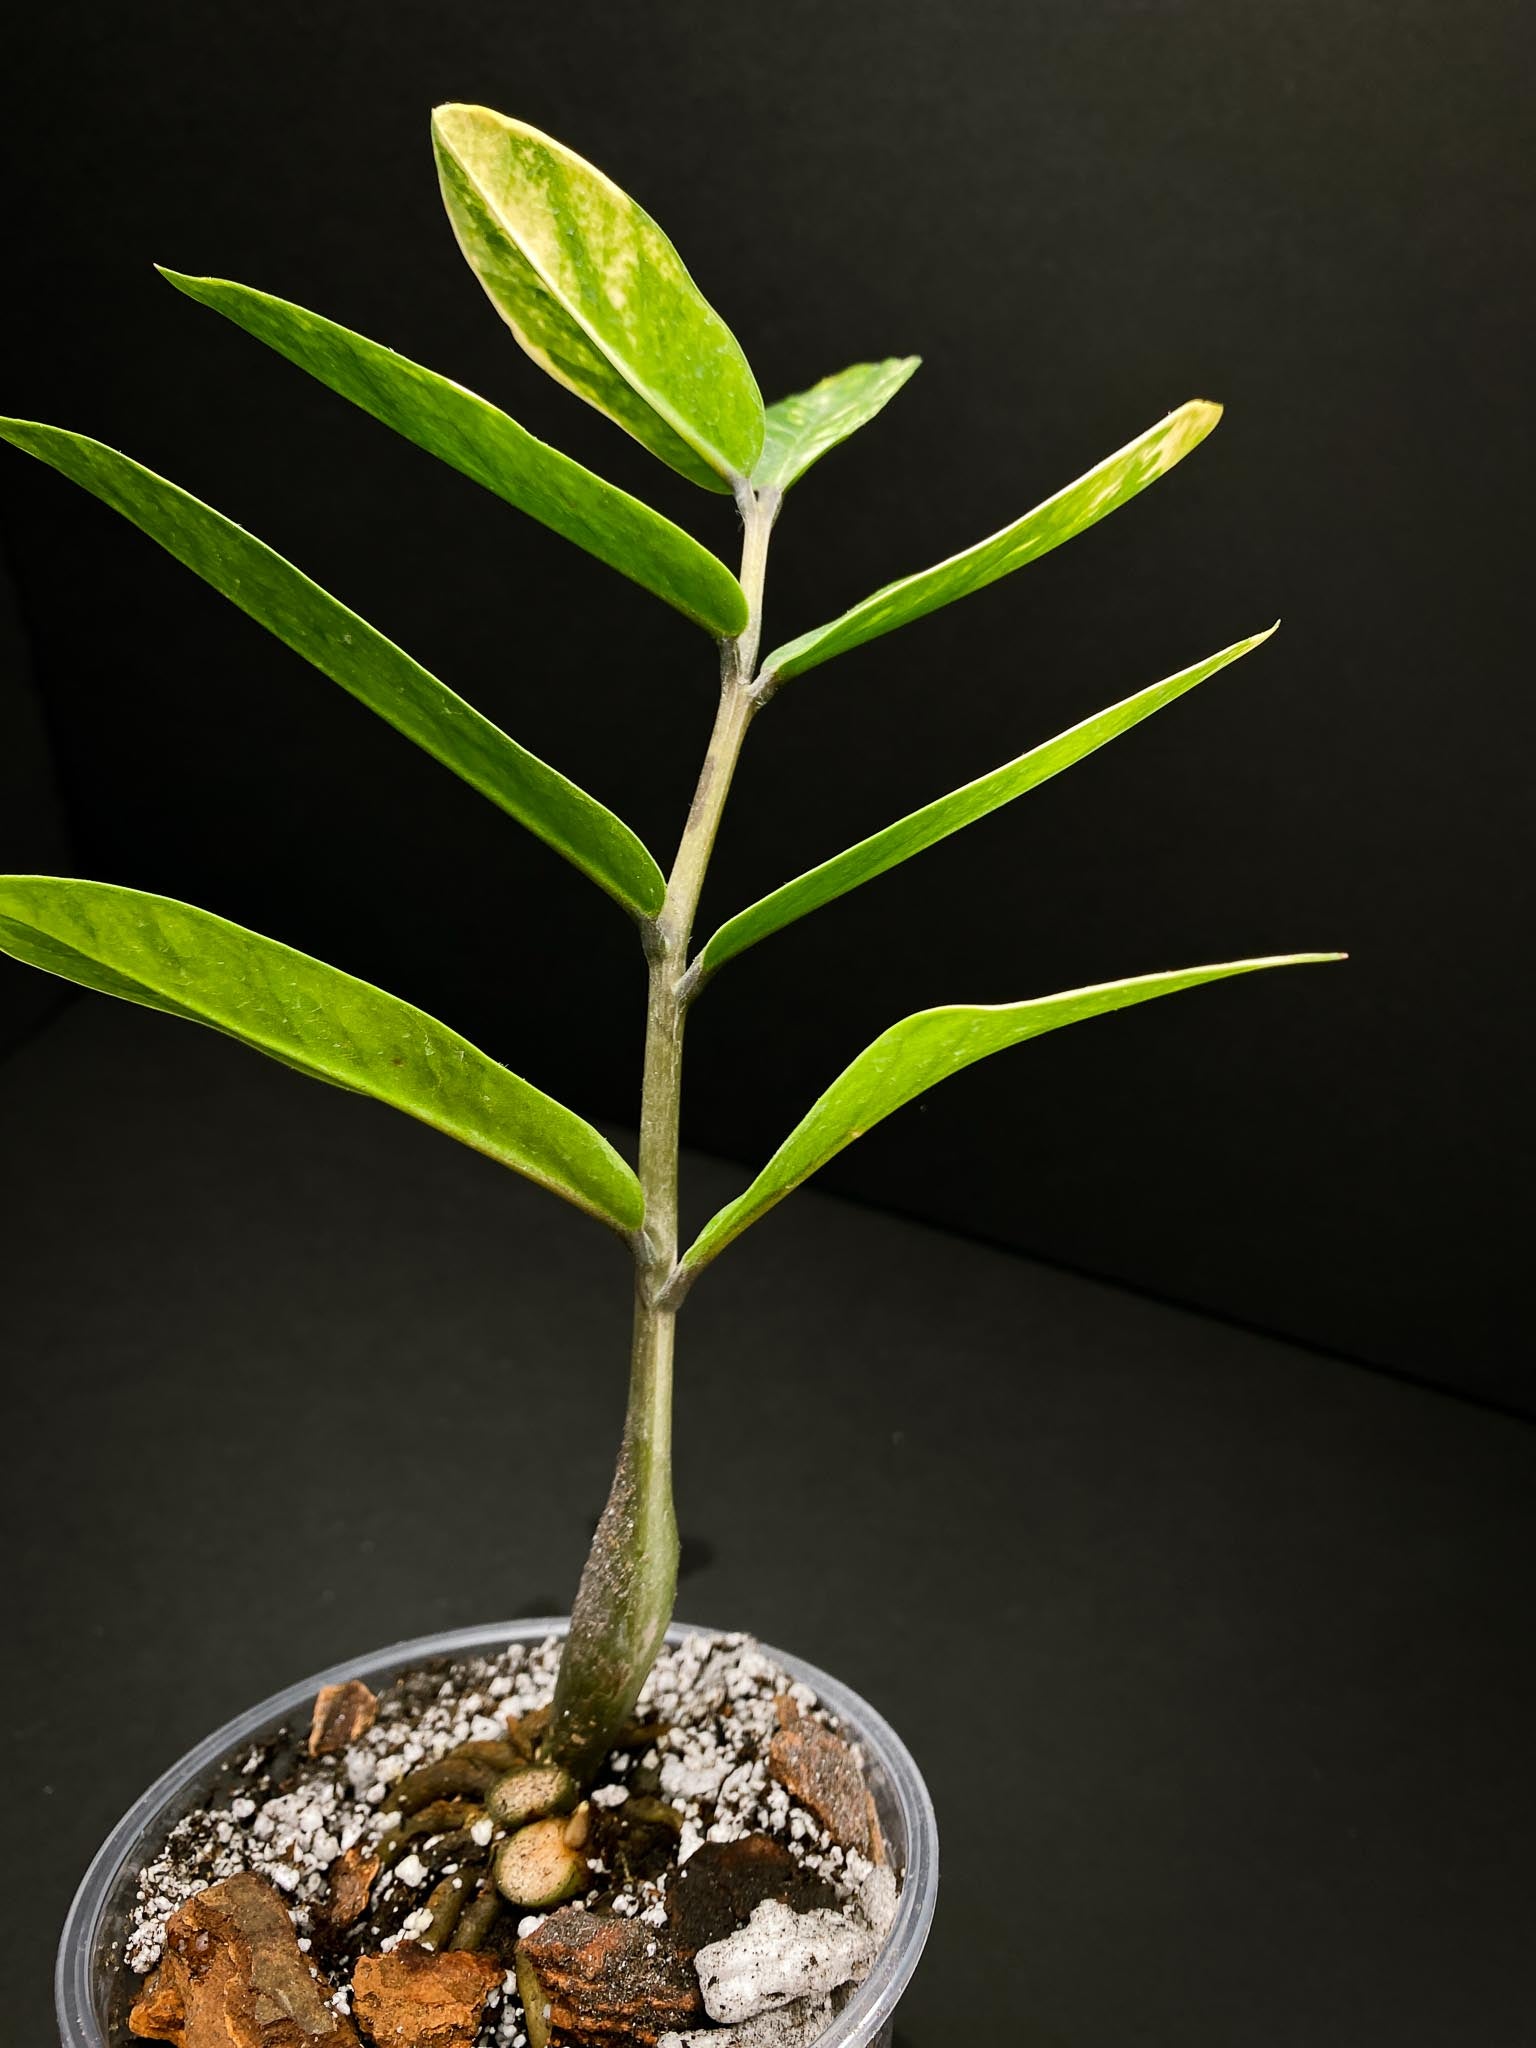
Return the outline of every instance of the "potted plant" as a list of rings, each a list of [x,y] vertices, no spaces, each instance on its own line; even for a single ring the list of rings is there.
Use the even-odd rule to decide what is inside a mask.
[[[544,443],[467,389],[303,308],[234,283],[164,272],[169,281],[430,452],[677,608],[719,646],[720,701],[692,804],[669,872],[614,813],[527,750],[255,537],[125,456],[71,431],[8,419],[0,434],[85,486],[585,874],[634,922],[649,974],[639,1148],[632,1165],[582,1118],[411,1004],[207,911],[108,883],[21,876],[0,880],[0,948],[68,980],[216,1028],[307,1074],[393,1105],[545,1186],[613,1231],[631,1256],[635,1292],[629,1402],[615,1476],[568,1622],[404,1646],[265,1703],[186,1760],[125,1819],[82,1890],[60,1962],[64,2038],[100,2044],[122,2004],[123,1940],[149,1975],[133,2030],[200,2048],[213,2037],[203,1976],[218,1955],[222,2024],[264,1971],[288,1972],[289,2039],[465,2040],[608,2041],[874,2042],[916,1960],[932,1905],[933,1819],[910,1759],[871,1710],[825,1678],[733,1638],[706,1644],[671,1630],[678,1550],[669,1455],[675,1325],[691,1288],[733,1239],[870,1126],[962,1066],[1050,1030],[1231,975],[1341,956],[1305,953],[1154,973],[1026,1000],[928,1009],[894,1024],[840,1073],[748,1186],[685,1245],[678,1233],[678,1149],[684,1030],[692,1006],[734,956],[1057,774],[1264,642],[1262,631],[1138,692],[787,882],[698,942],[694,913],[747,729],[789,682],[1021,567],[1124,504],[1195,448],[1220,418],[1217,405],[1192,400],[1003,530],[764,654],[758,645],[769,538],[788,494],[817,460],[875,417],[914,373],[916,357],[858,364],[766,409],[742,351],[649,216],[591,164],[532,128],[475,106],[437,110],[432,132],[446,209],[468,264],[525,353],[675,470],[735,504],[743,532],[739,573],[662,515]],[[689,1776],[693,1710],[733,1724],[728,1764],[752,1786],[732,1808],[715,1752]],[[325,1814],[301,1845],[265,1861],[248,1821],[280,1840],[294,1798]],[[315,1692],[303,1756],[283,1743]],[[315,1972],[355,1961],[351,1985]]]

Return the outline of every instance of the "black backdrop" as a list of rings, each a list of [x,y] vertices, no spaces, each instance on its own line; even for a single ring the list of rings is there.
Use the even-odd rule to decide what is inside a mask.
[[[1118,517],[1018,578],[791,685],[752,734],[704,923],[895,814],[1283,613],[1275,643],[1086,766],[733,965],[695,1015],[687,1122],[691,1139],[754,1165],[848,1055],[898,1014],[943,999],[999,1000],[1182,962],[1296,947],[1348,946],[1349,966],[1232,984],[1049,1040],[975,1070],[853,1148],[826,1177],[844,1191],[1486,1397],[1528,1406],[1514,1209],[1527,1173],[1531,691],[1517,598],[1530,542],[1528,11],[1519,0],[1225,0],[667,5],[182,4],[34,9],[10,47],[3,404],[120,444],[252,526],[668,852],[712,707],[711,649],[663,608],[444,470],[159,282],[150,261],[235,277],[311,304],[453,375],[729,551],[734,520],[540,375],[509,342],[458,258],[438,205],[425,130],[433,100],[479,99],[535,121],[594,157],[654,211],[744,342],[770,398],[861,356],[919,350],[926,365],[885,416],[797,490],[775,546],[768,635],[781,639],[1010,519],[1192,394],[1222,397],[1228,419],[1199,455]],[[69,485],[8,453],[0,506],[80,871],[186,896],[372,977],[430,1008],[589,1115],[633,1114],[642,984],[630,929],[606,899]],[[42,810],[21,804],[3,822],[7,865],[48,866],[55,848]]]

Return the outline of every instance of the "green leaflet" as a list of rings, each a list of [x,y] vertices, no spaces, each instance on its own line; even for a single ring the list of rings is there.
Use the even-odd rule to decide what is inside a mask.
[[[1341,959],[1340,953],[1315,953],[1254,959],[1127,979],[1009,1005],[944,1007],[917,1013],[895,1024],[862,1052],[819,1099],[744,1193],[712,1218],[681,1260],[685,1270],[698,1270],[747,1227],[869,1128],[911,1099],[979,1059],[1062,1026],[1212,981],[1261,969]]]
[[[111,884],[14,875],[0,878],[0,951],[73,982],[212,1027],[307,1074],[393,1106],[545,1186],[621,1232],[636,1230],[643,1219],[643,1196],[634,1172],[593,1127],[414,1006],[300,952],[183,903]]]
[[[0,437],[43,460],[109,504],[289,646],[555,849],[636,915],[652,915],[661,907],[665,882],[653,858],[630,829],[594,799],[511,739],[383,636],[253,536],[184,491],[112,449],[83,436],[37,423],[0,419]]]
[[[795,639],[768,656],[761,665],[764,681],[782,682],[975,591],[1034,560],[1096,523],[1163,475],[1203,440],[1221,416],[1221,406],[1193,399],[1048,501],[982,542],[923,571],[882,588],[834,620]]]
[[[763,449],[751,477],[757,492],[785,491],[821,457],[872,419],[902,387],[921,363],[918,356],[855,365],[828,377],[807,390],[778,401],[766,410]]]
[[[161,267],[161,275],[187,296],[220,313],[410,440],[655,594],[718,637],[737,637],[745,628],[749,609],[740,585],[727,566],[671,521],[529,433],[485,400],[371,340],[282,299],[224,280],[185,276]]]
[[[698,291],[669,240],[643,210],[594,166],[538,130],[479,106],[447,105],[434,111],[432,130],[444,201],[461,250],[519,343],[540,365],[692,481],[722,491],[750,476],[763,442],[763,406],[752,372],[734,336]]]
[[[1026,793],[1140,722],[1268,639],[1275,627],[1226,648],[1202,662],[1109,707],[1031,751],[918,810],[786,884],[728,920],[708,941],[697,960],[701,979],[750,946]]]
[[[734,637],[744,631],[749,609],[739,584],[727,566],[671,521],[527,432],[504,413],[463,387],[350,330],[288,302],[230,281],[185,276],[161,267],[161,275],[187,296],[219,312],[387,425],[661,598],[717,637]]]

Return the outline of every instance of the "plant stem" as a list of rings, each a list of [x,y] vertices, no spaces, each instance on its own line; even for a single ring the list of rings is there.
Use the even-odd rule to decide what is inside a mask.
[[[672,1381],[678,1292],[669,1289],[678,1259],[678,1167],[683,1037],[688,1005],[688,951],[702,886],[745,732],[757,706],[751,690],[760,636],[767,545],[779,502],[776,493],[759,498],[746,489],[740,497],[744,528],[741,580],[750,610],[743,635],[722,645],[720,692],[715,722],[661,908],[644,930],[649,979],[638,1169],[646,1203],[645,1223],[635,1240],[635,1304],[628,1406],[615,1478],[582,1575],[562,1658],[545,1752],[582,1780],[596,1769],[633,1706],[664,1638],[675,1600],[678,1543],[671,1478]]]

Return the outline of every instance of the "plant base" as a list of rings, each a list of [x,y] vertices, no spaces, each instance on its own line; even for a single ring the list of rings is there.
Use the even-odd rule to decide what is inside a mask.
[[[902,1882],[879,1954],[858,1963],[862,1981],[833,1993],[818,2048],[870,2048],[885,2038],[890,2015],[918,1959],[932,1913],[937,1871],[933,1811],[911,1757],[877,1714],[829,1676],[763,1647],[761,1661],[721,1654],[703,1689],[739,1693],[739,1711],[722,1697],[713,1735],[645,1743],[598,1780],[587,1816],[603,1849],[583,1903],[544,1923],[536,1941],[547,1985],[559,1986],[571,1936],[644,1940],[645,1925],[664,1926],[666,1885],[678,1878],[678,1858],[665,1833],[680,1820],[694,1831],[681,1867],[692,1861],[707,1822],[718,1838],[694,1874],[716,1869],[723,1884],[746,1852],[726,1851],[719,1838],[778,1834],[792,1850],[800,1888],[787,1905],[759,1905],[751,1930],[764,1936],[793,1936],[794,1914],[855,1892],[881,1857]],[[175,1908],[179,1883],[161,1853],[179,1822],[183,1848],[202,1839],[201,1811],[244,1797],[238,1784],[287,1773],[277,1821],[293,1820],[293,1837],[269,1872],[311,1920],[341,1846],[327,1822],[344,1802],[304,1795],[320,1776],[299,1754],[319,1689],[358,1681],[384,1696],[389,1726],[349,1753],[351,1779],[366,1802],[347,1805],[353,1820],[385,1805],[390,1781],[414,1763],[401,1716],[420,1710],[425,1758],[464,1738],[480,1739],[548,1695],[554,1655],[539,1649],[562,1623],[530,1621],[403,1643],[292,1687],[215,1733],[147,1792],[103,1845],[71,1909],[59,1953],[56,1989],[64,2048],[119,2048],[140,1981],[122,1960],[130,1942],[141,1967],[154,1961],[158,1912]],[[838,1787],[814,1779],[824,1713],[861,1752],[872,1808],[862,1848],[844,1846],[783,1788],[783,1778],[852,1841],[859,1816],[826,1807]],[[421,1914],[436,1887],[429,1853],[391,1881],[366,1940],[412,1951],[433,1945]],[[742,1945],[710,1946],[723,1927],[701,1881],[692,1888],[690,1941],[722,1960],[709,2009],[729,2021],[740,1993]],[[678,1679],[699,1675],[698,1633],[678,1626],[654,1688],[652,1720],[682,1719]],[[495,1670],[480,1662],[459,1697],[485,1679],[483,1728],[438,1696],[448,1667],[496,1655],[520,1647]],[[776,1777],[752,1762],[746,1723],[774,1730]],[[536,1916],[507,1907],[498,1940],[509,1950],[520,1926],[532,1938]],[[702,2011],[687,2022],[684,2004],[671,2031],[729,2040]],[[222,1876],[216,1821],[205,1839],[201,1883]],[[317,1925],[312,1943],[317,1962],[339,1952],[337,1938]],[[368,1757],[392,1758],[370,1783]],[[139,1872],[152,1868],[148,1901],[140,1897]],[[635,1826],[616,1819],[633,1798]],[[520,2031],[509,1999],[507,2040]],[[495,2039],[494,2001],[482,2039]]]

